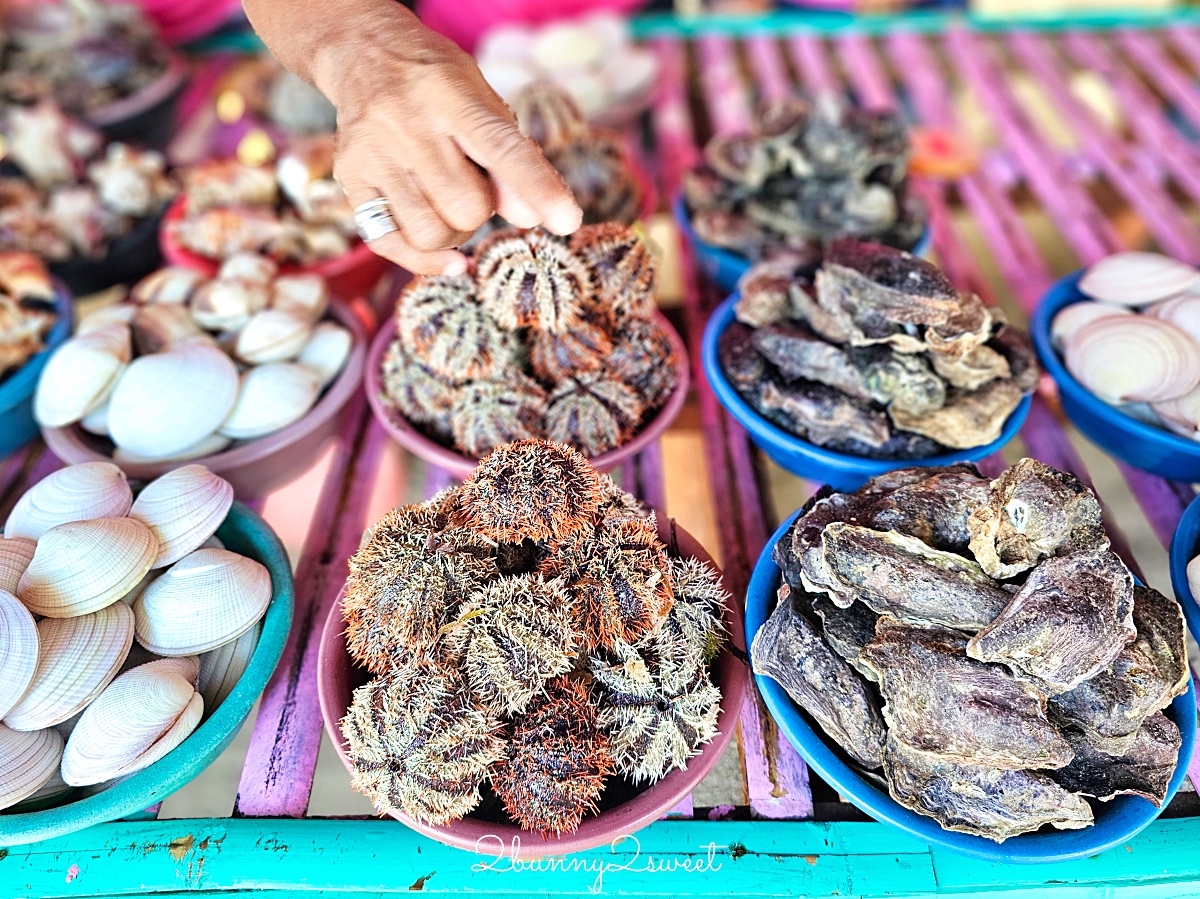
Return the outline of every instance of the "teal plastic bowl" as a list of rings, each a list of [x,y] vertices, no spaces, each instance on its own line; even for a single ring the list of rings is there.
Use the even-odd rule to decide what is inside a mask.
[[[722,333],[733,323],[739,294],[735,293],[715,309],[707,324],[702,340],[702,362],[705,375],[722,406],[745,428],[754,443],[779,466],[793,474],[832,486],[835,490],[854,491],[871,478],[898,468],[942,466],[960,462],[977,462],[999,450],[1016,435],[1028,415],[1032,401],[1029,395],[1025,396],[1006,420],[997,440],[985,445],[917,459],[878,459],[852,455],[824,448],[795,436],[771,422],[746,402],[727,379],[719,361],[719,340]]]
[[[772,678],[756,674],[754,680],[779,728],[816,773],[863,812],[930,845],[991,862],[1027,864],[1056,862],[1088,857],[1125,843],[1157,819],[1163,810],[1142,797],[1126,795],[1095,805],[1095,824],[1077,831],[1040,831],[1013,837],[999,844],[982,837],[944,830],[936,821],[905,808],[850,767],[826,737],[814,729],[780,684]],[[772,556],[773,549],[799,515],[798,510],[774,533],[755,566],[748,589],[745,621],[748,645],[752,645],[755,636],[774,607],[782,575]],[[1168,787],[1164,809],[1183,783],[1196,739],[1197,714],[1194,682],[1189,673],[1188,690],[1163,711],[1178,726],[1182,739],[1178,762]]]
[[[32,440],[39,430],[33,415],[33,398],[40,375],[51,353],[69,337],[73,329],[73,297],[64,285],[55,280],[55,304],[58,317],[46,339],[46,347],[0,383],[0,458],[7,456]]]
[[[231,743],[279,663],[290,630],[294,604],[294,588],[290,563],[281,542],[264,520],[241,503],[235,502],[216,535],[228,549],[256,560],[268,569],[272,582],[272,598],[263,619],[261,636],[247,669],[225,700],[182,744],[159,761],[103,791],[44,810],[0,814],[0,846],[20,845],[63,835],[100,823],[113,821],[153,805],[188,783],[217,758]]]
[[[1200,635],[1200,606],[1190,587],[1186,570],[1189,562],[1200,553],[1200,497],[1196,497],[1188,506],[1178,524],[1170,546],[1169,561],[1171,581],[1177,599],[1180,603],[1192,635]]]

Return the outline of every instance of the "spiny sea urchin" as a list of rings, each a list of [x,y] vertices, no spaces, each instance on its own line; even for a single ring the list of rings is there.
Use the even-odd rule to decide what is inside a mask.
[[[587,129],[586,117],[570,93],[553,82],[543,80],[531,84],[519,92],[512,100],[512,108],[517,118],[520,130],[540,145],[544,151],[552,151],[572,137]]]
[[[655,313],[658,288],[658,266],[645,243],[634,229],[614,222],[584,226],[571,237],[570,246],[593,271],[596,279],[598,302],[609,308],[615,321],[619,323],[629,318],[648,318]]]
[[[405,288],[397,303],[397,331],[402,343],[412,352],[419,353],[424,365],[442,377],[456,382],[491,378],[511,365],[514,350],[511,337],[501,330],[493,317],[486,312],[475,297],[475,280],[468,275],[418,277]]]
[[[582,372],[560,382],[551,393],[546,418],[547,431],[551,440],[573,446],[592,458],[620,446],[641,420],[646,405],[634,389],[604,370]]]
[[[599,518],[602,522],[608,519],[629,518],[639,518],[654,521],[654,511],[633,494],[624,490],[608,474],[598,474],[600,489],[600,499],[598,511]]]
[[[678,368],[682,361],[677,358],[670,338],[664,328],[652,319],[631,318],[624,323],[607,360],[610,371],[641,396],[647,408],[654,409],[666,402],[678,383]]]
[[[410,357],[398,340],[389,346],[382,365],[381,379],[386,400],[406,418],[417,424],[424,425],[440,436],[447,437],[451,434],[451,410],[459,392],[455,386]]]
[[[463,504],[468,525],[497,542],[518,543],[524,540],[562,542],[595,527],[599,498],[599,485],[596,474],[585,458],[572,448],[540,440],[524,440],[498,448],[485,457],[464,485]]]
[[[472,382],[459,389],[451,413],[451,426],[456,444],[467,453],[478,457],[508,442],[537,437],[544,433],[545,392],[536,381],[514,370],[495,380]]]
[[[512,330],[527,327],[560,333],[577,325],[582,305],[590,301],[594,292],[593,275],[581,259],[560,240],[544,232],[512,229],[495,233],[479,246],[476,258],[476,272],[479,298],[501,328]]]
[[[562,676],[549,682],[544,695],[537,698],[511,726],[507,758],[492,773],[492,785],[508,813],[521,827],[549,835],[577,830],[585,813],[595,808],[606,778],[613,770],[608,738],[599,730],[595,708],[585,688],[575,680]]]
[[[571,329],[562,333],[536,332],[530,335],[530,348],[529,361],[534,374],[543,382],[554,384],[569,376],[600,368],[613,349],[613,343],[601,325],[582,317]]]
[[[550,678],[566,673],[572,668],[576,641],[568,594],[562,581],[557,579],[547,581],[538,575],[523,574],[498,579],[477,590],[456,612],[456,621],[446,626],[447,640],[460,658],[473,693],[484,706],[498,714],[510,715],[520,713]]]
[[[722,610],[729,597],[718,573],[711,565],[696,558],[672,558],[669,563],[674,602],[661,627],[663,631],[676,633],[700,664],[706,665],[714,659],[724,642],[725,630]]]
[[[547,153],[547,159],[563,177],[583,211],[585,224],[612,222],[628,225],[637,220],[642,205],[642,188],[632,170],[621,135],[608,129],[590,128],[585,132],[575,134]]]
[[[415,659],[408,664],[357,689],[341,726],[354,769],[352,786],[367,795],[381,812],[397,809],[418,820],[439,824],[464,817],[480,802],[480,786],[489,768],[503,757],[506,749],[498,719],[483,710],[468,693],[459,673],[446,670],[426,659]]]

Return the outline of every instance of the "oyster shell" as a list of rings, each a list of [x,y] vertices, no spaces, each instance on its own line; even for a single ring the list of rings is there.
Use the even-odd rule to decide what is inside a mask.
[[[1049,772],[1049,777],[1067,790],[1107,801],[1119,795],[1130,794],[1142,796],[1161,808],[1165,799],[1169,782],[1179,762],[1181,735],[1175,724],[1163,714],[1157,713],[1146,720],[1125,752],[1118,756],[1108,754],[1093,746],[1081,730],[1065,727],[1063,732],[1075,753],[1075,758],[1065,767]]]
[[[876,625],[880,616],[863,603],[854,603],[845,609],[835,605],[827,596],[812,597],[812,609],[822,622],[822,637],[832,650],[848,662],[862,676],[874,682],[877,678],[876,671],[861,663],[861,649],[874,638]]]
[[[986,445],[998,440],[1006,420],[1021,402],[1027,390],[1013,379],[992,380],[978,390],[970,392],[951,391],[944,405],[937,409],[917,416],[901,408],[892,408],[891,415],[895,427],[925,436],[950,448],[965,449]]]
[[[1015,770],[1029,768],[1059,768],[1069,763],[1074,753],[1046,716],[1046,696],[1030,683],[1015,680],[1003,666],[979,662],[966,656],[967,636],[944,628],[911,627],[885,615],[878,623],[876,637],[862,649],[861,661],[877,671],[880,691],[885,701],[883,714],[892,735],[908,746],[954,763]]]
[[[1012,372],[1007,359],[997,351],[985,344],[976,347],[967,354],[960,356],[954,356],[931,352],[930,356],[934,371],[952,386],[965,391],[974,391],[994,380],[1009,378]]]
[[[961,464],[942,469],[920,468],[910,470],[921,478],[914,483],[901,485],[879,495],[873,502],[867,516],[872,527],[896,531],[919,539],[936,549],[966,555],[970,538],[968,523],[971,512],[988,500],[990,482],[981,476],[973,465]]]
[[[770,382],[762,384],[757,405],[772,420],[783,419],[786,428],[820,446],[839,440],[852,439],[874,448],[882,447],[891,435],[886,415],[861,401],[857,401],[838,390],[816,382],[799,381],[785,386]]]
[[[868,684],[822,640],[811,623],[800,614],[787,594],[783,594],[775,610],[755,636],[751,650],[754,673],[773,678],[782,685],[790,697],[818,722],[824,731],[856,761],[872,770],[881,766],[885,730],[876,702]]]

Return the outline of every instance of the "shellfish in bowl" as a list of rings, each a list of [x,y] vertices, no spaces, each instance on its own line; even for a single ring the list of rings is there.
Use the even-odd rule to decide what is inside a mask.
[[[119,468],[103,463],[61,469],[27,490],[7,522],[13,531],[38,532],[38,536],[5,538],[5,544],[31,542],[34,549],[14,592],[0,589],[0,803],[5,841],[22,842],[22,833],[77,827],[118,817],[181,785],[212,759],[241,723],[277,662],[290,622],[290,570],[278,541],[254,514],[233,503],[233,486],[198,464],[177,469],[146,485],[135,499]],[[39,816],[41,809],[70,802],[72,822],[47,825]],[[208,731],[200,751],[173,755],[200,728]],[[225,548],[210,547],[218,530]]]

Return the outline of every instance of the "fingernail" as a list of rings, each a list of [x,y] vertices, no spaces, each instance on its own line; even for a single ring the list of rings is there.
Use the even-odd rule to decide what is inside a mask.
[[[562,235],[569,234],[578,229],[582,222],[582,211],[575,203],[561,203],[554,206],[547,216],[545,225],[551,232]]]
[[[466,259],[458,259],[447,264],[444,268],[442,274],[445,276],[456,276],[464,274],[467,270],[468,265]]]

